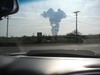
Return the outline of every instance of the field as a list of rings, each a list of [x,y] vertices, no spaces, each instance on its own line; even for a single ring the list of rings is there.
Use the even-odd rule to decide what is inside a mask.
[[[57,37],[51,36],[45,36],[41,37],[31,36],[33,37],[27,36],[23,36],[25,37],[10,37],[8,38],[4,37],[0,37],[0,46],[5,46],[5,45],[9,46],[7,45],[11,46],[9,45],[14,46],[16,44],[46,44],[50,43],[48,44],[53,43],[64,43],[69,44],[76,43],[80,43],[85,44],[83,43],[87,44],[100,43],[100,36],[81,36],[77,37],[73,36],[75,37],[71,36],[67,37],[69,36],[55,36]]]

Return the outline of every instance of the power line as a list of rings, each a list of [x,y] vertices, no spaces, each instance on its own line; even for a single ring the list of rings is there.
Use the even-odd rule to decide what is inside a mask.
[[[85,14],[87,17],[88,20],[89,18],[92,19],[96,20],[100,20],[100,15],[99,17],[97,16],[88,16],[90,15],[86,13],[82,13]]]
[[[82,23],[84,24],[93,26],[100,27],[100,26],[98,26],[94,24],[87,23],[79,21],[77,22]],[[66,20],[66,21],[75,22],[75,21],[70,20]]]
[[[92,24],[87,23],[78,21],[79,23],[83,23],[84,24],[93,26],[100,27],[100,26],[99,26]]]
[[[94,20],[100,21],[100,17],[99,19],[95,18],[90,18]]]

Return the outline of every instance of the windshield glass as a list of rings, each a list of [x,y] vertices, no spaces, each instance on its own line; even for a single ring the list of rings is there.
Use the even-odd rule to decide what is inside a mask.
[[[6,17],[2,20],[0,20],[0,51],[5,53],[22,52],[27,52],[30,50],[46,50],[60,49],[71,50],[75,49],[82,50],[90,50],[96,53],[100,54],[100,12],[100,0],[18,0],[19,6],[19,10],[16,14],[10,15]]]

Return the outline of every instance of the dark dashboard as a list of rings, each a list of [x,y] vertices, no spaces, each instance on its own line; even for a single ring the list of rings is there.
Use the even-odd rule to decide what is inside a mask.
[[[100,73],[100,58],[93,57],[89,58],[91,57],[78,57],[74,55],[74,57],[66,56],[67,57],[63,56],[53,55],[52,57],[50,56],[45,56],[47,55],[44,56],[40,55],[39,57],[39,54],[43,54],[41,52],[37,55],[35,55],[34,54],[38,53],[36,51],[32,51],[31,50],[31,56],[24,53],[22,54],[17,54],[19,53],[7,55],[3,56],[5,55],[1,55],[0,58],[0,73],[1,73],[0,75],[99,75]],[[33,56],[32,57],[32,52],[33,52],[33,55]],[[46,54],[48,52],[47,50]],[[58,51],[57,51],[58,53],[60,52]],[[63,50],[62,51],[63,53]]]

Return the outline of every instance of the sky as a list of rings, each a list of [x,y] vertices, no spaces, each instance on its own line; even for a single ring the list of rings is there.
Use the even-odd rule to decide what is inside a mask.
[[[9,16],[9,36],[21,36],[26,35],[28,36],[37,35],[37,32],[41,32],[45,35],[52,35],[51,31],[52,27],[50,25],[49,18],[45,18],[42,16],[40,15],[45,11],[46,11],[51,8],[52,8],[56,13],[58,9],[60,9],[66,13],[67,17],[60,20],[62,21],[59,24],[59,30],[58,35],[65,35],[75,30],[76,25],[75,21],[76,23],[75,13],[72,12],[79,11],[81,11],[78,14],[78,31],[82,33],[83,35],[92,34],[100,34],[100,0],[18,0],[19,2],[19,9],[18,13],[14,14]],[[7,19],[5,19],[0,21],[0,36],[6,36]]]

